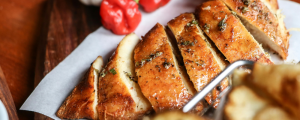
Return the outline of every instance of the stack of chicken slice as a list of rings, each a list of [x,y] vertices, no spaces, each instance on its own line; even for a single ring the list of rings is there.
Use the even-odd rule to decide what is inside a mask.
[[[174,54],[171,44],[163,26],[159,24],[156,24],[142,39],[142,40],[136,47],[134,51],[134,57],[136,64],[136,71],[138,78],[138,82],[141,88],[142,92],[149,101],[156,112],[159,112],[167,110],[172,110],[181,109],[192,97],[196,92],[193,86],[190,82],[188,77],[183,69],[179,66]],[[195,110],[196,113],[200,113],[203,108],[203,104],[199,103]]]
[[[216,0],[218,1],[209,1],[204,3],[196,9],[197,16],[199,20],[199,25],[204,31],[212,40],[230,63],[239,60],[246,60],[257,61],[263,63],[272,63],[268,55],[267,55],[259,44],[252,36],[243,25],[239,19],[230,11],[222,1]]]
[[[181,110],[184,105],[198,92],[199,92],[225,68],[227,64],[239,60],[249,60],[267,64],[273,64],[269,55],[264,50],[261,46],[266,46],[277,53],[285,60],[287,55],[289,34],[286,30],[282,21],[282,17],[278,11],[277,0],[264,1],[266,0],[212,0],[204,3],[196,8],[195,14],[191,13],[186,13],[182,14],[167,23],[167,25],[172,34],[167,34],[164,26],[158,23],[141,39],[133,33],[126,36],[120,43],[107,65],[103,69],[100,64],[95,65],[100,58],[95,61],[84,80],[77,86],[59,109],[57,113],[57,117],[68,119],[88,118],[89,119],[140,119],[146,114],[154,110],[157,113],[169,110]],[[226,78],[207,95],[191,112],[198,115],[204,113],[208,104],[217,107],[218,103],[218,96],[229,84],[229,78]]]
[[[219,53],[209,40],[205,37],[202,31],[198,26],[198,22],[197,21],[192,13],[184,13],[172,20],[168,23],[168,27],[170,28],[174,35],[176,39],[177,44],[183,58],[184,64],[187,70],[190,79],[193,83],[195,88],[198,92],[202,90],[209,82],[225,68],[226,64],[225,60]],[[228,86],[228,82],[227,78],[218,86],[210,93],[206,96],[205,100],[210,104],[218,97],[220,91],[222,91]],[[217,102],[214,104],[217,105]]]

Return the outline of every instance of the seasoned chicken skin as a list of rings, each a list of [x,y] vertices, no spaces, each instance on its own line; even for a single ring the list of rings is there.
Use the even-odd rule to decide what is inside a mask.
[[[195,88],[198,92],[202,90],[210,81],[224,69],[226,65],[225,58],[221,57],[220,54],[203,34],[202,30],[198,26],[198,21],[196,21],[194,15],[191,13],[185,13],[168,22],[168,26],[171,30],[176,38],[177,44],[183,58],[184,64],[187,70],[189,77],[193,83]],[[219,86],[206,96],[205,100],[210,104],[216,99],[219,94],[219,92],[223,90],[228,86],[228,82],[227,78],[221,82],[220,86]]]
[[[134,67],[133,54],[134,46],[138,43],[139,39],[135,34],[129,34],[121,41],[112,57],[104,69],[101,71],[98,86],[98,101],[97,110],[100,120],[106,119],[110,120],[115,119],[122,119],[122,120],[126,119],[130,120],[135,119],[141,119],[143,115],[152,110],[150,102],[144,97],[137,83],[136,84],[137,79],[135,76]]]
[[[157,23],[142,39],[136,47],[134,51],[135,67],[136,74],[138,78],[138,83],[141,88],[142,92],[147,99],[151,102],[152,106],[156,112],[159,112],[169,110],[177,110],[182,108],[192,97],[196,92],[189,80],[187,75],[182,72],[178,66],[177,61],[172,51],[172,48],[169,41],[163,26]],[[203,106],[201,104],[196,107],[197,111],[201,111]]]
[[[286,59],[288,55],[289,42],[289,38],[290,36],[288,31],[287,31],[283,22],[283,18],[281,14],[275,9],[273,7],[270,3],[265,0],[222,0],[225,4],[239,16],[246,27],[258,42],[262,43],[262,45],[270,48],[276,52],[284,59]],[[269,8],[266,6],[268,4]]]
[[[76,86],[72,92],[66,99],[59,109],[58,110],[56,114],[59,118],[64,119],[79,119],[83,118],[92,119],[97,119],[97,114],[95,109],[95,105],[97,104],[95,97],[96,93],[95,92],[98,79],[99,70],[102,69],[103,63],[102,57],[100,55],[93,63],[90,68],[85,75],[80,83]]]
[[[196,9],[196,16],[199,21],[199,25],[203,31],[207,34],[230,63],[239,60],[247,60],[256,61],[262,63],[267,63],[271,64],[272,62],[269,57],[269,56],[265,54],[262,48],[246,29],[242,24],[238,18],[227,8],[225,4],[218,0],[210,1],[204,3]]]

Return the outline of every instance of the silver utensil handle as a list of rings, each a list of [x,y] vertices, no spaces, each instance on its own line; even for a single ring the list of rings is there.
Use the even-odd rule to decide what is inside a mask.
[[[233,70],[241,66],[246,65],[251,66],[255,63],[253,61],[239,60],[231,64],[216,77],[202,90],[195,95],[183,108],[183,112],[187,112],[189,111],[201,100],[216,86],[226,77],[231,74]]]

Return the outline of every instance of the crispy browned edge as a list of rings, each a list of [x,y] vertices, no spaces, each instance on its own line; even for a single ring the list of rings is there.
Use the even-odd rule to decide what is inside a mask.
[[[96,119],[93,117],[95,117],[93,109],[93,103],[95,98],[94,94],[94,70],[93,65],[92,63],[89,69],[85,74],[81,81],[80,82],[73,90],[70,95],[66,98],[64,102],[61,106],[56,113],[57,116],[62,119],[78,119],[83,118],[92,119]],[[85,92],[91,93],[88,98],[84,98],[78,99],[72,97],[79,94],[81,94],[82,91]],[[69,104],[71,101],[72,103],[73,104]],[[91,105],[91,108],[88,106]],[[73,100],[75,103],[72,102]]]

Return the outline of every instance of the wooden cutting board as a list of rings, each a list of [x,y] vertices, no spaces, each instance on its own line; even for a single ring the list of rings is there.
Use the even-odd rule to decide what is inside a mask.
[[[87,35],[94,31],[101,26],[99,11],[99,7],[87,6],[83,5],[77,0],[76,1],[72,0],[50,0],[47,4],[47,17],[45,17],[45,22],[43,27],[45,28],[40,37],[40,42],[38,46],[35,74],[35,86],[37,86],[44,76],[48,73],[55,67],[73,51],[84,39]],[[39,113],[35,113],[35,120],[50,120],[52,119]]]
[[[0,99],[4,105],[6,109],[10,120],[18,120],[18,118],[15,105],[8,86],[6,82],[6,80],[3,72],[0,66]]]

